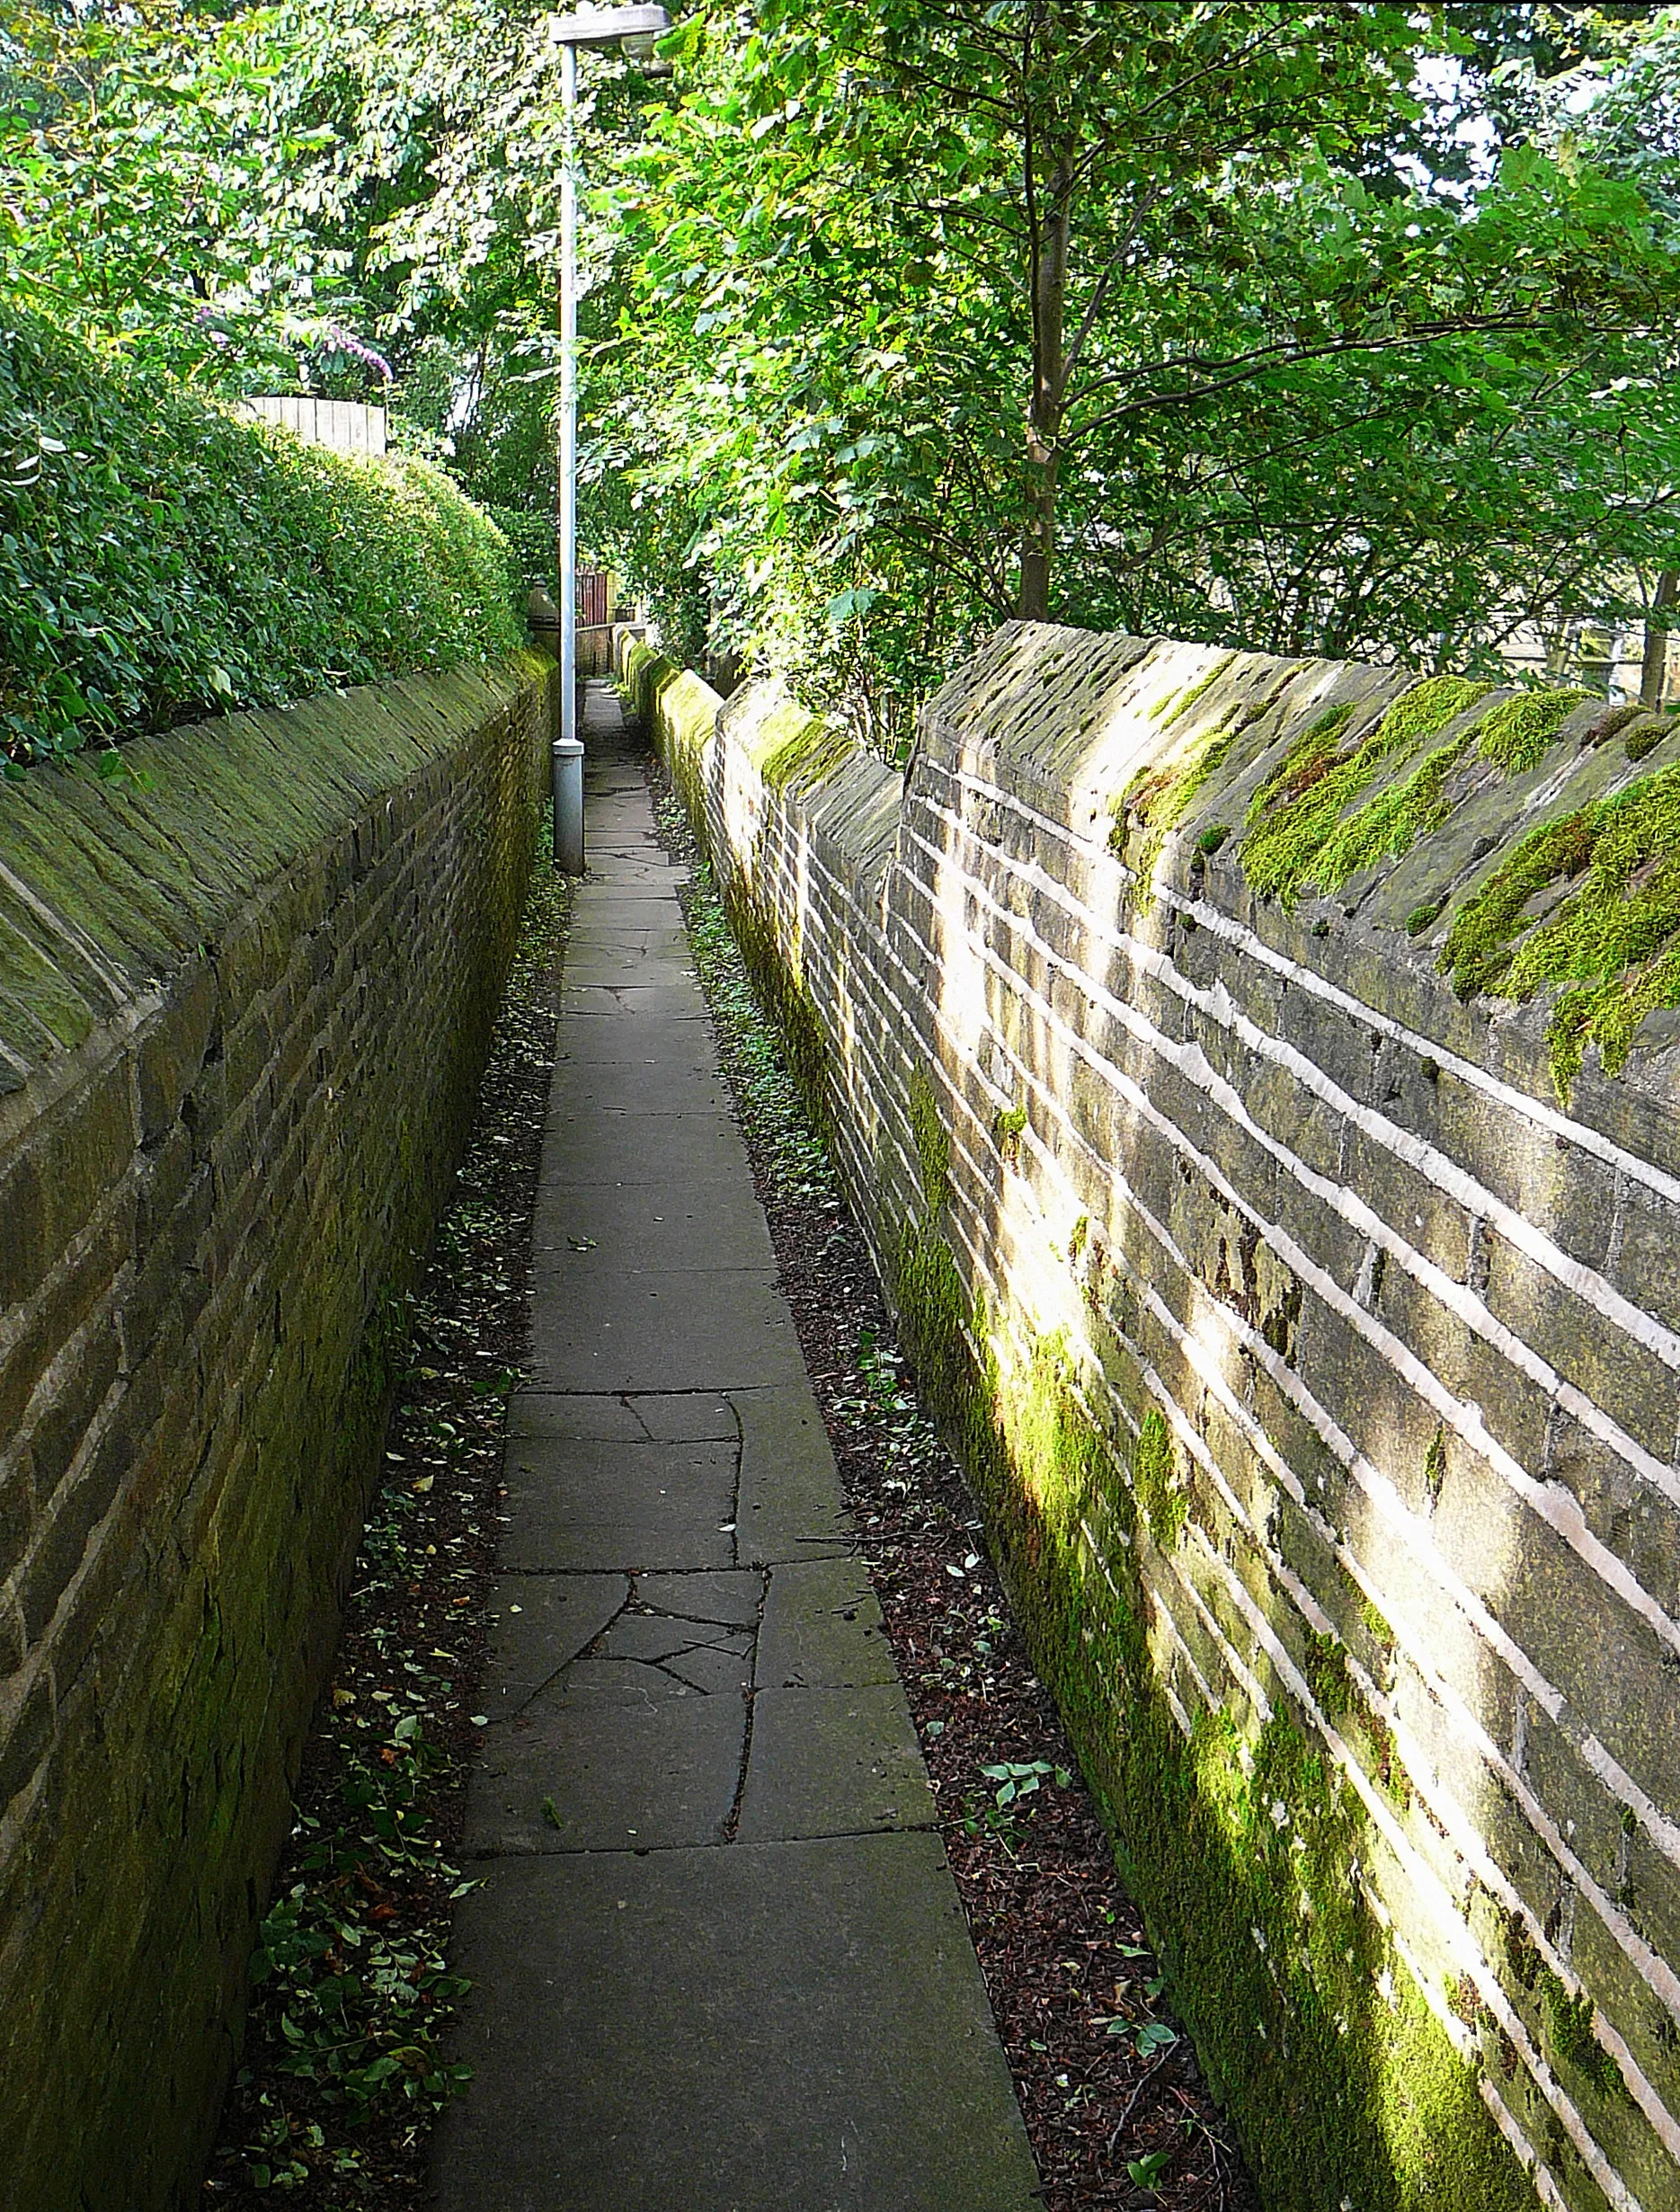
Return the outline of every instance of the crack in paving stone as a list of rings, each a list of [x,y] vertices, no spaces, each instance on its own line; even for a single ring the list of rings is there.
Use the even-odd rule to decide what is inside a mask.
[[[493,1727],[519,1722],[530,1705],[544,1695],[582,1658],[587,1656],[630,1607],[633,1599],[634,1576],[626,1576],[627,1588],[625,1596],[603,1628],[582,1648],[559,1663],[508,1713],[497,1716],[489,1725]],[[597,1569],[591,1578],[600,1578]]]
[[[757,1692],[757,1654],[762,1632],[764,1612],[769,1593],[770,1577],[767,1571],[760,1576],[759,1603],[753,1628],[753,1666],[751,1679],[744,1691],[744,1723],[741,1758],[733,1801],[723,1828],[723,1843],[733,1843],[738,1836],[752,1753]]]

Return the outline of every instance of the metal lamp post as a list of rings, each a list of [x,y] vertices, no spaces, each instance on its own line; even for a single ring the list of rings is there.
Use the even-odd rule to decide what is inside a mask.
[[[561,222],[561,378],[558,457],[559,616],[561,727],[554,759],[555,858],[559,868],[576,875],[583,871],[582,746],[577,733],[576,690],[577,243],[576,95],[578,48],[650,43],[671,27],[671,18],[663,5],[585,6],[551,21],[550,33],[562,49],[563,144]]]

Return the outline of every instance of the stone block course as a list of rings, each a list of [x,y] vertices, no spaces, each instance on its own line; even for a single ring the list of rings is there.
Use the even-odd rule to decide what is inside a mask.
[[[1649,1330],[1680,1328],[1680,1189],[1674,1186],[1680,1053],[1640,1054],[1613,1080],[1590,1059],[1562,1108],[1547,1068],[1544,1008],[1457,1002],[1404,922],[1433,866],[1427,849],[1288,912],[1249,889],[1237,838],[1211,863],[1191,848],[1204,822],[1241,823],[1249,795],[1331,696],[1382,705],[1406,684],[1399,674],[1241,656],[1176,729],[1158,718],[1217,663],[1209,650],[1008,625],[928,706],[909,783],[853,754],[772,789],[744,735],[783,709],[749,688],[721,715],[695,680],[634,652],[624,675],[705,832],[761,967],[800,979],[821,1044],[813,1073],[855,1199],[913,1345],[930,1341],[924,1278],[899,1272],[908,1235],[949,1257],[931,1381],[972,1364],[953,1418],[1021,1608],[1093,1775],[1113,1777],[1116,1831],[1169,1957],[1203,1949],[1169,1855],[1185,1826],[1142,1782],[1135,1746],[1170,1703],[1193,1766],[1223,1728],[1240,1748],[1224,1786],[1240,1799],[1274,1740],[1299,1741],[1356,1789],[1362,1839],[1344,1851],[1392,1924],[1381,1993],[1315,1999],[1382,2021],[1428,2020],[1444,2082],[1465,2051],[1522,2135],[1544,2202],[1653,2212],[1680,2195],[1680,1879],[1640,1809],[1680,1831],[1667,1630],[1680,1590],[1680,1504],[1671,1501],[1680,1384]],[[1052,1536],[1060,1477],[995,1437],[1041,1387],[1045,1368],[1077,1373],[1093,1420],[1120,1435],[1134,1541],[1105,1537],[1101,1570],[1137,1624],[1137,1664],[1095,1675],[1100,1582]],[[1111,804],[1144,763],[1250,697],[1277,703],[1165,839],[1151,894],[1107,849]],[[1178,1994],[1240,2116],[1254,2043],[1222,2019],[1224,1987]],[[1128,1467],[1150,1408],[1166,1414],[1179,1528]],[[925,1083],[949,1149],[948,1191],[933,1209],[923,1195],[911,1081]],[[1433,2202],[1426,2180],[1347,2172],[1350,2201]],[[1472,804],[1500,828],[1534,782],[1483,788]],[[1276,1977],[1275,2045],[1299,2033]],[[1544,1957],[1507,1938],[1518,1908]],[[867,839],[840,795],[867,789]],[[1580,2020],[1610,2072],[1580,2057]]]
[[[69,2200],[159,2208],[188,2200],[236,2040],[253,1913],[286,1830],[290,1775],[335,1632],[333,1597],[355,1542],[374,1439],[346,1421],[353,1364],[381,1286],[402,1287],[424,1244],[464,1124],[530,866],[551,675],[523,659],[494,671],[402,683],[138,742],[133,787],[76,768],[41,772],[0,796],[0,857],[33,896],[0,911],[0,1039],[22,1072],[0,1102],[0,2108],[9,2212],[56,2212]],[[51,971],[51,1019],[35,1017]]]

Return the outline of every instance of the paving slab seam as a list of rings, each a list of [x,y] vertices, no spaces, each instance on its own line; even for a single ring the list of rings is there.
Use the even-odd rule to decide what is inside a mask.
[[[731,1398],[766,1394],[782,1386],[772,1383],[744,1383],[724,1382],[689,1386],[673,1390],[653,1390],[640,1388],[606,1390],[581,1388],[527,1389],[520,1391],[520,1397],[570,1400],[608,1399],[623,1403],[651,1399],[704,1399],[716,1396]],[[759,1271],[737,1270],[710,1272],[754,1273]],[[662,1442],[671,1440],[655,1438],[651,1441]]]
[[[538,1860],[639,1861],[659,1856],[737,1852],[742,1847],[735,1838],[706,1843],[654,1844],[623,1849],[591,1847],[519,1850],[513,1847],[462,1855],[477,1865]],[[766,1852],[796,1850],[806,1843],[873,1840],[884,1835],[940,1835],[942,1832],[937,1820],[902,1824],[890,1830],[866,1827],[822,1829],[795,1837],[768,1837],[756,1841],[751,1848]]]

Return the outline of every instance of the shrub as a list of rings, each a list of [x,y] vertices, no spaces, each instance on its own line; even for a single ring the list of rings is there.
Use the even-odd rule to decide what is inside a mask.
[[[239,706],[280,704],[331,687],[491,657],[520,643],[516,568],[501,532],[437,471],[421,461],[339,455],[236,415],[155,373],[102,364],[72,340],[0,298],[0,746],[13,763],[64,754]]]

